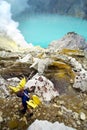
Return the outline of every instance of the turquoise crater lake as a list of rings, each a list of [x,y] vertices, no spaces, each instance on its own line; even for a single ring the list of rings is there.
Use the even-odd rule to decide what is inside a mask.
[[[43,15],[39,15],[25,16],[25,15],[17,19],[17,20],[19,23],[19,29],[23,35],[25,39],[28,43],[32,43],[34,45],[40,45],[42,47],[46,48],[49,44],[51,41],[60,39],[61,38],[66,34],[69,32],[75,32],[81,35],[87,40],[87,21],[85,20],[83,20],[79,18],[75,18],[67,16],[55,15],[45,15],[41,14]]]

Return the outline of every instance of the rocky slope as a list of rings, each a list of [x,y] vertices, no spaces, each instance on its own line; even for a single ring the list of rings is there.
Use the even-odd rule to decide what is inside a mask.
[[[84,38],[74,33],[68,33],[64,38],[58,41],[51,43],[47,49],[42,48],[38,46],[39,47],[27,48],[26,50],[22,49],[19,49],[15,51],[12,46],[8,49],[6,48],[2,48],[2,43],[4,42],[0,41],[0,47],[1,45],[0,54],[0,102],[1,106],[0,111],[0,124],[1,122],[0,129],[3,130],[11,130],[13,129],[18,130],[23,129],[23,130],[27,129],[29,125],[35,121],[35,119],[43,120],[47,120],[53,122],[57,121],[62,122],[66,125],[77,129],[78,130],[86,130],[87,128],[87,53],[86,51],[87,43]],[[8,87],[10,85],[14,86],[18,84],[21,78],[25,76],[27,80],[32,78],[37,72],[41,75],[46,77],[47,78],[53,83],[54,87],[59,94],[59,96],[54,97],[50,102],[42,101],[42,104],[38,107],[37,108],[32,110],[34,115],[30,118],[29,113],[28,110],[25,115],[21,115],[19,111],[21,107],[21,101],[14,93],[12,94]],[[5,45],[9,46],[8,45],[8,41],[10,43],[12,42],[8,40]],[[47,92],[47,88],[43,91]],[[38,96],[42,96],[39,93],[38,94]]]
[[[85,0],[76,0],[78,1],[74,0],[53,0],[55,1],[51,0],[28,0],[29,8],[29,12],[38,13],[55,13],[59,14],[68,15],[74,16],[82,18],[87,18],[87,1]]]

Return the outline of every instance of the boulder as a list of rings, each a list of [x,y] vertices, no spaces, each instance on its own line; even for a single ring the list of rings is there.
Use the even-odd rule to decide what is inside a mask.
[[[29,80],[28,81],[25,85],[25,90],[27,88],[32,89],[30,88],[35,87],[34,93],[40,97],[42,101],[47,101],[48,102],[53,98],[59,95],[58,91],[55,89],[53,83],[48,79],[42,75],[39,75],[38,73],[35,75]]]
[[[35,130],[33,129],[38,130],[45,130],[43,129],[50,130],[75,130],[75,129],[64,125],[64,123],[62,123],[56,122],[52,123],[46,120],[35,120],[30,126],[28,129],[29,130]]]
[[[49,45],[49,49],[55,51],[61,50],[65,48],[72,49],[80,49],[85,50],[87,48],[87,44],[84,38],[81,36],[73,32],[70,32],[66,34],[62,39],[55,41],[51,42]]]

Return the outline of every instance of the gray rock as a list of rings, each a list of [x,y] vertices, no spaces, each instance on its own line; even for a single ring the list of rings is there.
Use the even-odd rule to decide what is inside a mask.
[[[85,113],[81,112],[80,115],[80,119],[84,121],[86,118],[86,117]]]
[[[49,44],[49,49],[55,50],[53,51],[55,52],[57,50],[61,50],[65,48],[72,49],[80,49],[85,50],[87,48],[87,44],[84,38],[81,36],[73,32],[70,32],[61,39],[57,41],[54,41]]]
[[[0,123],[3,122],[3,119],[1,115],[0,118]]]

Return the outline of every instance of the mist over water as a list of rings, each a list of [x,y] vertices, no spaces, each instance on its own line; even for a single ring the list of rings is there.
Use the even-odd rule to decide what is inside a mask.
[[[36,14],[38,15],[26,16],[25,18],[25,15],[17,19],[18,22],[19,20],[19,28],[21,31],[21,32],[25,38],[25,39],[29,44],[29,42],[34,44],[35,45],[39,45],[43,47],[47,47],[51,41],[60,39],[61,38],[66,34],[69,32],[75,32],[81,35],[87,40],[87,21],[85,20],[83,20],[79,18],[75,18],[67,16],[63,16],[54,14]]]
[[[29,5],[27,4],[28,0],[4,0],[9,3],[11,7],[11,12],[13,17],[15,17],[19,15],[28,8],[29,8]]]

